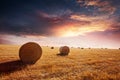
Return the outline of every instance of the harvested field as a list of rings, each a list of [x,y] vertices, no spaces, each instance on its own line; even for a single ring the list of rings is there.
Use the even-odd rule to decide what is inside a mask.
[[[119,80],[120,78],[120,50],[116,49],[85,49],[71,48],[68,56],[57,56],[55,55],[59,52],[59,48],[57,47],[53,50],[52,51],[50,47],[42,47],[43,53],[40,60],[39,60],[33,65],[23,65],[19,60],[19,50],[20,46],[6,45],[0,45],[0,80],[40,80]]]

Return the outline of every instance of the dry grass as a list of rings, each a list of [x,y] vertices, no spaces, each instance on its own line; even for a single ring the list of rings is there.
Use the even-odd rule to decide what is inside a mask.
[[[4,68],[8,68],[5,64],[6,63],[10,61],[11,61],[10,64],[9,68],[13,68],[14,67],[19,69],[17,69],[5,72],[1,70],[0,75],[0,80],[120,80],[120,50],[116,49],[85,49],[71,48],[71,51],[69,55],[64,57],[60,56],[56,56],[57,53],[59,53],[59,48],[55,48],[54,50],[51,50],[50,47],[42,47],[43,51],[43,54],[40,60],[34,65],[23,65],[20,63],[15,63],[14,61],[18,60],[19,58],[18,52],[20,47],[20,46],[1,45],[0,46],[0,67],[4,66]],[[14,62],[14,64],[12,63]]]

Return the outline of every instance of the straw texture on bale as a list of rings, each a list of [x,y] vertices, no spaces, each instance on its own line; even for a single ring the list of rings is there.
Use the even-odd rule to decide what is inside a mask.
[[[37,60],[39,60],[42,54],[42,49],[39,45],[39,44],[33,42],[29,42],[21,46],[21,47],[19,51],[19,56],[21,61],[26,64],[33,64],[37,62]]]
[[[58,55],[68,55],[70,51],[69,47],[67,46],[62,46],[64,47],[60,47],[59,52],[60,50],[60,54]]]

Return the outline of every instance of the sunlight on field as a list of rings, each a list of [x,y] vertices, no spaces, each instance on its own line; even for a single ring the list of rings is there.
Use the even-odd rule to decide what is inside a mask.
[[[119,80],[120,78],[120,50],[114,49],[85,49],[71,48],[70,54],[69,55],[64,57],[55,55],[60,52],[58,47],[56,47],[53,49],[52,49],[49,47],[42,47],[43,51],[42,57],[41,58],[36,64],[32,65],[18,66],[18,64],[16,65],[11,65],[8,67],[15,66],[21,69],[5,72],[0,71],[0,80],[39,80]],[[19,50],[20,46],[2,45],[0,45],[0,68],[2,63],[6,63],[10,61],[14,61],[19,60]]]

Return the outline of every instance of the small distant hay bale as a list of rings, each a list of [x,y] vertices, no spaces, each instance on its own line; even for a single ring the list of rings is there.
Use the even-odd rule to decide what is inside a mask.
[[[90,47],[87,49],[92,49]]]
[[[119,49],[120,51],[120,48]]]
[[[54,49],[54,47],[51,47],[51,49]]]
[[[80,48],[83,49],[85,48]]]
[[[67,46],[64,46],[59,48],[60,53],[56,55],[59,55],[64,56],[69,54],[70,50],[71,49]]]
[[[29,42],[21,46],[20,50],[19,51],[19,56],[21,61],[26,64],[33,64],[37,62],[37,60],[39,60],[42,55],[42,49],[39,44],[33,42]]]

